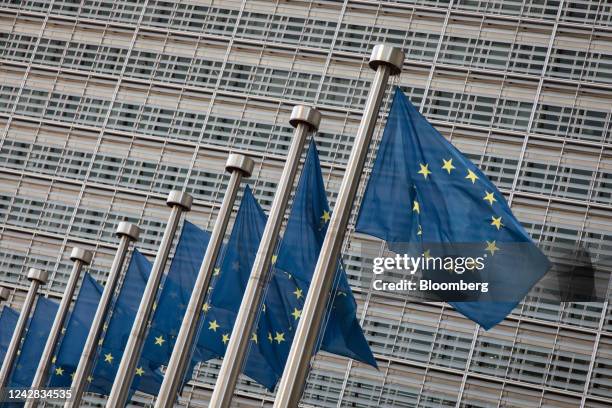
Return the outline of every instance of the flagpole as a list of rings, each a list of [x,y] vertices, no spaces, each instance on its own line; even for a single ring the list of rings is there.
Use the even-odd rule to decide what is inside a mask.
[[[166,407],[172,407],[185,377],[197,331],[202,314],[202,310],[216,262],[223,240],[242,178],[251,176],[254,165],[252,158],[239,154],[230,154],[226,164],[226,170],[232,174],[218,215],[191,295],[190,300],[177,337],[169,363],[165,372],[163,381],[155,404],[155,408]]]
[[[338,264],[341,248],[370,143],[389,76],[400,74],[405,55],[400,49],[384,44],[374,46],[369,63],[370,67],[376,71],[364,109],[364,113],[356,136],[335,206],[315,269],[302,312],[275,400],[274,408],[297,407],[307,378],[311,356],[313,352],[330,291]]]
[[[277,189],[251,272],[218,377],[208,408],[229,408],[233,394],[246,354],[254,322],[256,318],[264,287],[266,283],[273,253],[276,248],[277,239],[298,167],[301,155],[305,144],[307,133],[311,130],[317,130],[319,126],[321,117],[320,113],[314,108],[302,105],[294,106],[290,119],[290,123],[295,129],[293,139]]]
[[[193,199],[188,193],[177,191],[171,191],[167,199],[167,205],[171,207],[171,213],[154,262],[128,339],[106,406],[110,408],[125,407],[137,365],[139,361],[156,298],[178,224],[184,212],[190,211]]]
[[[22,338],[33,306],[36,298],[39,287],[47,282],[48,275],[46,271],[34,268],[30,268],[26,277],[30,280],[30,285],[15,328],[0,370],[0,390],[6,388],[9,384],[9,379],[14,364],[17,357]]]
[[[112,301],[126,256],[130,242],[138,239],[141,230],[135,225],[127,222],[120,222],[115,233],[120,237],[120,243],[116,253],[102,294],[87,337],[71,386],[72,392],[72,398],[65,403],[64,408],[75,408],[79,407],[91,371],[93,367],[94,359],[106,318]]]
[[[75,247],[71,251],[70,259],[74,262],[71,274],[57,312],[34,378],[30,389],[38,389],[45,386],[52,363],[53,354],[66,320],[83,265],[90,265],[93,255],[90,251]],[[25,404],[25,408],[32,408],[38,406],[38,400],[34,399],[28,399]]]
[[[10,291],[6,288],[4,287],[0,287],[0,301],[6,301],[9,299]]]

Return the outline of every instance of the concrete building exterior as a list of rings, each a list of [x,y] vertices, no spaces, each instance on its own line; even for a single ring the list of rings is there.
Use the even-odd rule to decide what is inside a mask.
[[[72,265],[68,255],[74,245],[95,251],[91,272],[103,283],[118,243],[113,231],[120,220],[138,223],[143,230],[137,245],[152,260],[169,213],[164,200],[171,189],[184,189],[195,197],[188,220],[211,230],[229,178],[222,169],[229,151],[248,151],[257,163],[250,184],[264,208],[269,209],[291,139],[290,111],[297,102],[317,106],[323,117],[316,139],[332,208],[373,74],[366,62],[373,45],[383,42],[400,47],[407,53],[402,74],[392,79],[443,135],[476,163],[502,191],[528,232],[545,247],[572,249],[579,241],[598,260],[612,256],[612,5],[604,0],[492,0],[320,1],[201,0],[159,1],[53,0],[0,0],[0,282],[12,288],[11,304],[18,307],[26,292],[28,267],[48,270],[50,279],[43,292],[53,297],[63,292]],[[364,254],[383,250],[380,241],[348,231],[344,258],[366,334],[380,370],[324,353],[315,359],[303,400],[307,407],[612,407],[612,307],[608,302],[556,304],[536,290],[499,326],[486,332],[445,304],[409,302],[405,297],[373,293],[370,272],[363,268]],[[201,365],[181,396],[182,406],[205,407],[220,366],[218,360]],[[270,406],[274,396],[243,376],[236,401],[246,407]],[[379,140],[393,89],[389,86],[374,143]],[[138,393],[132,403],[146,406],[154,399]],[[105,400],[92,395],[87,403],[95,405]]]

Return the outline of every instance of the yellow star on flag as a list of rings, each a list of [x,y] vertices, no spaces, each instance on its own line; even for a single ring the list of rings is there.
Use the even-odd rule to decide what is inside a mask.
[[[226,333],[222,335],[222,341],[225,346],[229,341],[229,335],[230,334]]]
[[[109,363],[110,364],[111,364],[114,358],[111,353],[107,353],[109,354],[105,354],[104,357],[105,362]]]
[[[204,303],[202,307],[202,311],[205,313],[209,311],[210,309],[210,305],[208,303]]]
[[[272,264],[275,264],[277,260],[277,255],[273,255],[271,259]]]
[[[471,180],[471,181],[473,185],[478,178],[478,177],[472,170],[468,170],[468,173],[466,177],[464,178]]]
[[[74,379],[75,373],[76,372],[72,372],[70,375],[71,379]]]
[[[64,369],[60,368],[62,367],[57,367],[55,370],[55,374],[59,376],[62,376],[64,372]]]
[[[296,288],[296,290],[292,293],[295,294],[297,299],[299,299],[303,296],[303,292],[300,288]]]
[[[424,251],[423,255],[425,259],[427,259],[431,258],[431,254],[429,249],[428,249]]]
[[[495,226],[498,229],[496,230],[500,230],[504,225],[502,222],[502,218],[501,216],[496,218],[497,217],[492,216],[491,218],[492,220],[491,225]]]
[[[442,169],[446,170],[448,173],[449,175],[454,168],[455,170],[455,168],[452,163],[452,158],[448,160],[444,160],[443,158],[443,164]]]
[[[155,345],[162,346],[165,341],[165,339],[161,335],[155,338]]]
[[[431,172],[428,168],[428,164],[422,165],[424,164],[419,164],[420,168],[420,169],[418,172],[418,174],[422,174],[425,179],[427,179],[428,175],[432,173]]]
[[[413,202],[413,206],[412,211],[417,213],[420,214],[420,203],[419,205],[418,201],[414,200]]]
[[[219,275],[221,270],[220,269],[219,267],[215,267],[214,270],[213,276],[217,276]]]
[[[93,377],[89,375],[87,378],[87,381],[91,383],[93,381]]]
[[[270,343],[274,342],[273,341],[273,338],[271,332],[269,332],[268,335],[268,337],[267,337]]]
[[[422,235],[422,231],[423,233],[421,225],[418,225],[417,235],[419,236]]]
[[[500,250],[500,248],[496,246],[496,242],[495,240],[490,242],[489,241],[485,241],[487,242],[487,246],[485,250],[490,252],[493,256],[495,252]]]
[[[220,327],[217,322],[216,320],[209,322],[209,330],[212,330],[216,332],[219,327]]]
[[[331,218],[330,213],[329,211],[323,211],[323,215],[320,217],[323,221],[325,223],[329,222],[330,218]]]
[[[293,309],[295,310],[291,313],[295,320],[298,320],[301,316],[301,310],[299,310],[296,308]]]
[[[483,200],[487,201],[491,204],[489,205],[493,205],[493,203],[497,201],[492,192],[485,191],[486,195],[483,198]]]
[[[142,367],[137,367],[135,373],[138,376],[143,376],[145,371]]]
[[[258,344],[258,337],[256,333],[252,333],[251,341],[256,342],[254,343]]]
[[[284,334],[284,332],[278,333],[280,332],[276,332],[276,334],[274,338],[275,342],[276,340],[278,345],[279,344],[284,341],[285,341]]]
[[[52,361],[51,359],[52,364],[55,364],[57,360],[57,356],[53,356]]]

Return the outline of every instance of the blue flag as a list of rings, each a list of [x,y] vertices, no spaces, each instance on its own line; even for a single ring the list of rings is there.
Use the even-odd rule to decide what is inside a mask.
[[[42,354],[57,311],[59,306],[58,304],[44,297],[39,297],[36,304],[35,310],[27,328],[22,346],[9,382],[11,388],[29,388],[31,385]]]
[[[168,364],[186,309],[190,299],[201,264],[210,239],[210,233],[201,229],[189,222],[185,221],[160,297],[156,304],[155,311],[143,350],[140,362],[141,366],[155,368]]]
[[[326,195],[317,151],[315,143],[311,141],[296,192],[292,208],[285,233],[281,242],[274,270],[264,303],[265,311],[260,316],[256,340],[252,342],[245,373],[272,390],[282,375],[289,351],[327,228],[331,215]],[[321,349],[333,353],[356,359],[376,367],[376,362],[361,329],[356,314],[356,304],[344,270],[340,267],[337,271],[333,302],[326,325]]]
[[[151,270],[151,264],[138,250],[134,250],[119,294],[112,309],[112,314],[105,328],[93,374],[89,379],[90,383],[88,391],[105,395],[110,393],[137,311]],[[137,389],[149,393],[154,393],[159,387],[163,378],[159,372],[148,367],[138,366],[132,386],[132,390]]]
[[[435,291],[438,297],[449,302],[461,313],[488,329],[505,318],[549,268],[549,262],[532,242],[529,236],[512,213],[503,196],[481,171],[439,133],[418,111],[398,88],[396,92],[372,173],[369,179],[356,224],[356,230],[385,240],[391,250],[399,254],[408,246],[422,257],[423,276],[431,282],[459,284],[462,280],[471,283],[487,283],[486,291],[482,284],[479,290]],[[477,257],[481,262],[468,268],[460,263]],[[430,264],[437,265],[429,269]]]
[[[52,361],[53,365],[50,372],[49,381],[50,387],[70,387],[72,382],[72,376],[77,367],[94,317],[104,288],[87,272],[85,275],[74,306],[67,323],[61,343],[56,351]]]
[[[266,222],[266,216],[254,197],[248,185],[244,193],[224,255],[221,260],[219,269],[214,273],[219,274],[211,284],[211,294],[208,301],[204,305],[203,312],[205,313],[194,357],[198,361],[205,361],[223,356],[236,318]]]
[[[310,281],[330,217],[316,147],[311,143],[279,254],[272,259],[275,265],[257,326],[251,335],[249,352],[244,369],[245,374],[272,391],[282,374]],[[220,276],[212,292],[210,303],[205,305],[206,318],[201,331],[197,359],[202,361],[223,356],[225,351],[258,248],[267,217],[247,188],[220,268]],[[356,305],[343,270],[339,269],[337,291],[321,349],[356,359],[377,366],[356,318]]]
[[[0,314],[0,365],[3,361],[11,341],[14,330],[16,326],[19,315],[20,314],[8,306],[4,306]]]

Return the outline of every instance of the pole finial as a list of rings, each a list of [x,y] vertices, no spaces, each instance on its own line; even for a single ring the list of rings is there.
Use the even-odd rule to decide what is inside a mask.
[[[88,265],[91,263],[93,257],[93,253],[91,251],[76,247],[74,247],[71,252],[70,257],[71,261],[81,261],[83,264]]]
[[[8,289],[4,287],[0,287],[0,301],[4,301],[8,300],[10,293],[9,289]]]
[[[140,232],[140,228],[134,224],[128,222],[122,221],[118,225],[116,232],[117,235],[122,236],[126,236],[130,239],[134,241],[138,239]]]
[[[35,268],[30,268],[27,275],[27,278],[32,281],[37,281],[42,285],[43,285],[47,282],[48,276],[48,275],[47,271],[42,270]]]
[[[176,190],[174,190],[169,193],[166,203],[169,206],[178,206],[182,207],[183,211],[190,211],[193,201],[193,197],[188,193]]]
[[[401,49],[387,44],[378,44],[373,48],[369,62],[369,67],[375,70],[381,65],[387,65],[390,69],[390,75],[397,75],[401,73],[403,63],[405,56]]]
[[[235,153],[231,153],[228,157],[225,168],[230,173],[237,170],[242,172],[243,177],[247,178],[251,176],[254,166],[254,161],[249,157],[243,154]]]
[[[289,122],[293,127],[297,127],[299,123],[304,123],[316,131],[319,127],[321,118],[321,114],[316,108],[304,105],[297,105],[293,107],[293,108]]]

